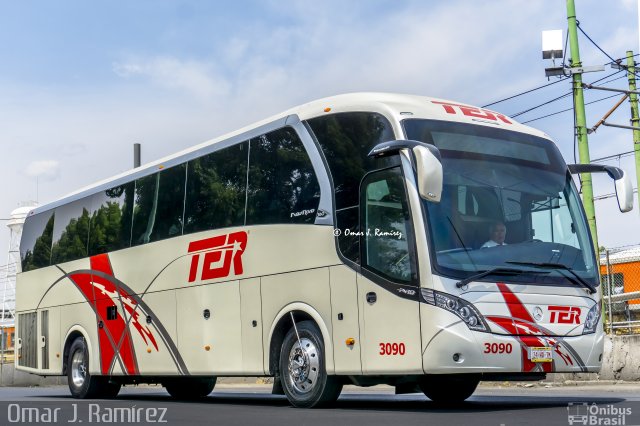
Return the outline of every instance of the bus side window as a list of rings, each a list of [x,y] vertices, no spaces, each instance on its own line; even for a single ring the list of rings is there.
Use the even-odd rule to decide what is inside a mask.
[[[133,215],[132,246],[160,240],[181,235],[184,205],[184,193],[186,174],[186,165],[182,164],[136,180],[135,197],[135,202]]]
[[[361,185],[362,191],[361,230],[363,242],[363,248],[362,263],[364,267],[389,280],[406,284],[414,282],[417,275],[413,256],[409,246],[410,219],[403,177],[398,167],[368,174]]]
[[[252,139],[250,145],[246,225],[260,224],[291,223],[314,224],[320,197],[320,188],[310,159],[302,143],[294,129],[286,127]]]
[[[52,240],[54,221],[54,210],[49,210],[30,217],[26,219],[20,245],[22,264],[22,271],[24,272],[48,266],[50,265]]]
[[[193,160],[188,163],[186,191],[184,234],[235,226],[240,226],[244,224],[245,212],[248,146],[248,142],[243,142]]]
[[[135,185],[133,181],[119,186],[102,191],[92,196],[92,207],[89,238],[89,256],[122,249],[130,247],[134,191]]]
[[[51,259],[51,264],[57,264],[87,257],[87,251],[89,231],[91,197],[86,197],[77,201],[55,208],[55,214],[56,218],[53,229],[53,239]]]

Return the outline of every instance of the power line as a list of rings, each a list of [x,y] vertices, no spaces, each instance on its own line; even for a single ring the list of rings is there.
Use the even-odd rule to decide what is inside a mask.
[[[484,108],[524,95],[555,84],[570,79],[570,77],[563,77],[553,82],[530,89],[516,94],[487,104],[480,106]],[[589,84],[594,84],[613,76],[623,71],[619,70],[606,76]],[[512,115],[513,118],[518,115]],[[619,78],[624,78],[624,76],[623,76]]]
[[[579,21],[576,22],[578,28],[587,39],[598,49],[612,61],[615,62],[615,59],[607,53],[592,39],[591,39],[581,27]]]
[[[635,153],[635,151],[629,151],[621,153],[620,153],[607,156],[592,160],[590,161],[592,162],[596,162],[605,161],[618,158],[629,156]]]
[[[541,89],[569,79],[569,77],[565,77],[553,82],[540,86],[525,91],[508,97],[482,106],[482,108],[484,108],[515,98],[532,92]]]
[[[623,76],[618,77],[614,79],[602,82],[601,84],[607,84],[612,82],[618,80],[625,78],[628,78],[627,75],[623,75]],[[593,84],[592,82],[591,84]]]
[[[594,81],[591,83],[589,84],[595,84],[610,77],[612,77],[619,73],[623,71],[624,70],[618,70],[606,76]],[[622,78],[627,76],[623,76],[619,78]]]
[[[563,110],[548,114],[537,118],[522,122],[524,124],[535,121],[555,115],[573,110],[573,108],[569,108]],[[619,70],[599,79],[590,84],[596,83],[609,78],[623,71]],[[618,95],[613,95],[609,96],[590,102],[584,104],[587,105],[605,100],[616,96]],[[523,113],[519,113],[513,116],[514,117]],[[624,76],[618,78],[624,78]],[[538,107],[532,108],[534,109]],[[613,81],[615,80],[610,80]]]
[[[554,102],[563,98],[573,93],[574,92],[570,91],[565,94],[528,109],[509,116],[516,117],[541,107],[550,103]],[[614,76],[623,70],[618,70],[606,76],[594,81],[591,85],[597,83]],[[563,81],[567,79],[565,79],[558,81]],[[557,81],[551,84],[557,83]]]
[[[545,102],[533,107],[517,113],[509,115],[510,116],[514,118],[544,106],[559,100],[568,96],[572,94],[572,91],[571,91]]]
[[[624,58],[620,58],[611,62],[607,63],[608,66],[608,64],[612,64],[614,63],[618,64],[625,59],[627,58],[625,56]],[[634,55],[631,57],[635,57],[640,55],[640,53],[638,53]]]
[[[573,108],[568,108],[563,110],[552,113],[533,119],[521,122],[521,124],[524,124],[539,120],[545,118],[556,115],[573,110]],[[585,102],[585,106],[588,105],[609,99],[615,97],[619,96],[619,94],[609,96],[599,99],[586,103]]]
[[[617,63],[615,64],[621,65],[622,60],[627,58],[622,58],[617,60],[613,59],[613,57],[607,53],[592,39],[591,39],[581,27],[579,21],[577,21],[577,27],[590,42],[606,56],[610,59],[612,61],[604,65],[610,64]],[[640,77],[636,72],[632,73],[637,76],[635,77]],[[638,56],[638,54],[634,55],[633,56],[633,57]],[[628,73],[628,68],[627,71]]]

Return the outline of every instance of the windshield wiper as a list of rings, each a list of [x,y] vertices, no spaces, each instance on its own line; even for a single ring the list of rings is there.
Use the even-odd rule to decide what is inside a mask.
[[[497,267],[492,269],[480,272],[464,279],[456,283],[456,287],[460,288],[474,281],[489,275],[520,275],[529,273],[540,274],[550,273],[548,272],[535,272],[529,271],[513,268]]]
[[[591,295],[597,292],[597,289],[591,284],[583,278],[578,275],[573,269],[566,265],[558,263],[534,262],[506,261],[505,263],[517,265],[536,267],[546,269],[552,269],[568,271],[575,279],[575,280],[563,274],[562,275],[567,278],[571,281],[589,289]]]

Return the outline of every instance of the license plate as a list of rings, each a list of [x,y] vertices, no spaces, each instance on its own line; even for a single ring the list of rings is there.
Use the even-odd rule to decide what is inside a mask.
[[[531,347],[529,355],[531,362],[553,362],[552,353],[552,347]]]

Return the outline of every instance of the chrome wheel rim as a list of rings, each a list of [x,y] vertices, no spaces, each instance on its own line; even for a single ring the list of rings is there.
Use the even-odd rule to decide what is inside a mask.
[[[73,355],[71,365],[71,373],[73,384],[78,387],[81,387],[84,383],[86,379],[86,375],[87,371],[84,353],[85,352],[81,350],[77,350]]]
[[[298,393],[306,393],[310,392],[315,388],[319,374],[320,364],[318,349],[312,341],[306,338],[301,338],[300,342],[295,341],[289,355],[288,366],[288,378],[291,385]]]

